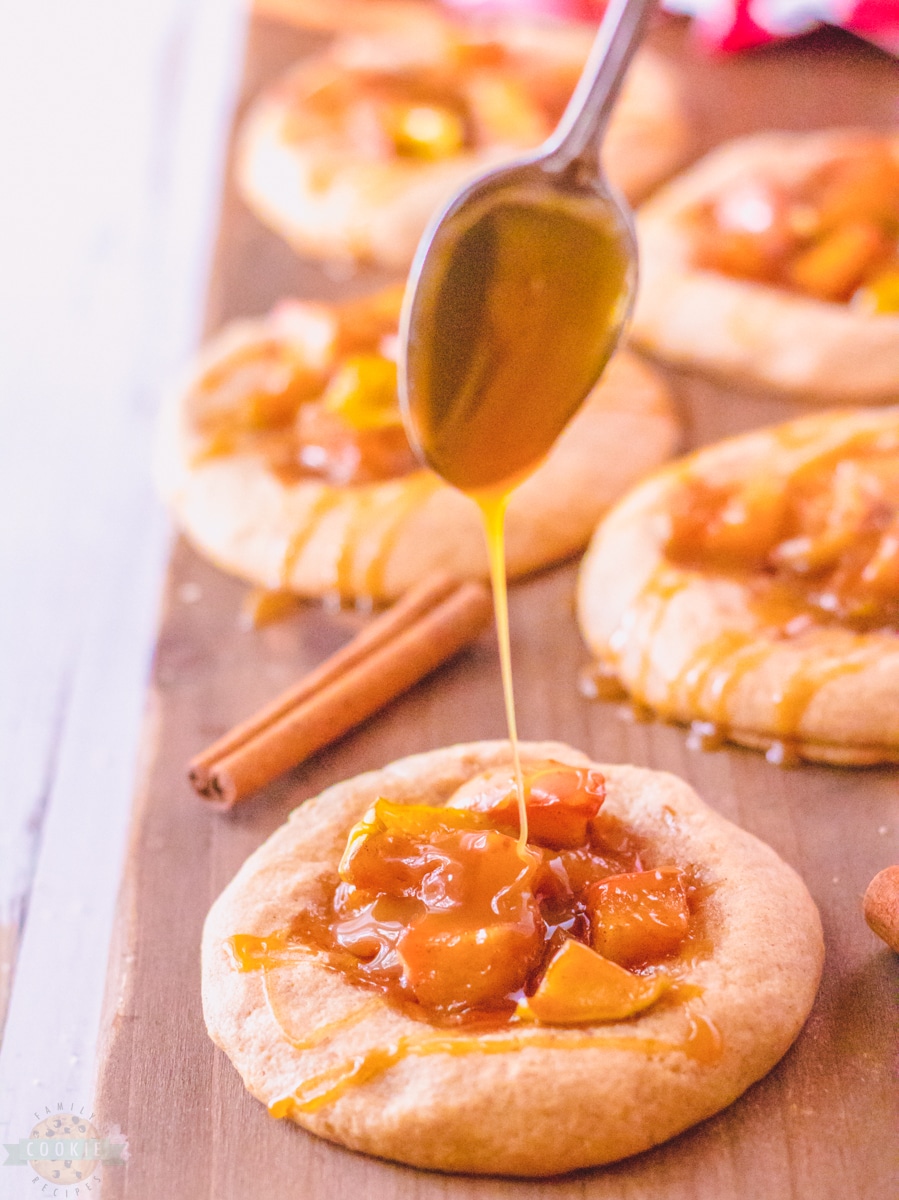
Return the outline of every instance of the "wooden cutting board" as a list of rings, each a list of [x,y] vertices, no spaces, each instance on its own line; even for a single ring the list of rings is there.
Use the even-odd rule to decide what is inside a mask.
[[[603,761],[624,761],[673,771],[689,780],[713,807],[767,841],[802,874],[822,910],[828,959],[818,1000],[802,1036],[779,1066],[726,1111],[654,1151],[602,1170],[541,1182],[439,1176],[356,1155],[273,1119],[246,1092],[231,1065],[206,1037],[201,1015],[198,948],[205,911],[246,857],[306,798],[339,780],[406,754],[464,740],[504,736],[498,666],[492,634],[357,730],[228,816],[212,812],[193,796],[184,778],[187,758],[341,645],[365,620],[354,613],[328,614],[314,605],[279,624],[251,633],[238,627],[244,585],[226,577],[179,543],[173,552],[148,708],[145,745],[117,935],[111,957],[98,1096],[100,1125],[118,1125],[129,1138],[130,1160],[105,1172],[104,1200],[177,1200],[300,1197],[304,1200],[467,1200],[538,1196],[590,1200],[745,1200],[885,1200],[899,1191],[894,1065],[898,960],[866,929],[859,902],[872,875],[899,858],[898,773],[889,770],[777,769],[757,753],[732,749],[709,753],[689,751],[682,728],[634,722],[626,707],[583,701],[574,681],[586,657],[573,618],[574,564],[550,571],[511,589],[511,619],[520,729],[525,738],[562,738]],[[653,39],[676,66],[696,129],[696,150],[750,129],[861,122],[884,126],[899,116],[899,64],[848,37],[833,32],[736,60],[708,60],[691,49],[683,26],[670,24]],[[246,212],[228,183],[208,304],[209,330],[236,315],[260,312],[284,293],[333,298],[380,282],[371,271],[348,280],[338,271],[299,261]],[[671,374],[690,446],[796,414],[800,408],[768,396],[742,393],[681,373]],[[321,40],[257,19],[249,32],[243,96]]]

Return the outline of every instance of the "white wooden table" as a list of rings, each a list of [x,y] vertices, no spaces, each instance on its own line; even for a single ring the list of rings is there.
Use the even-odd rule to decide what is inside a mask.
[[[0,0],[0,525],[0,1031],[0,1143],[25,1137],[45,1107],[90,1105],[101,998],[130,808],[143,697],[168,538],[167,523],[153,496],[149,467],[154,414],[160,393],[197,339],[227,131],[239,71],[244,19],[242,0]],[[0,1197],[30,1195],[26,1173],[0,1169]]]

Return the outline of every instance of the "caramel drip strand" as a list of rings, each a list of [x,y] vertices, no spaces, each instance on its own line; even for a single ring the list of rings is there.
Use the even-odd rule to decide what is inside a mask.
[[[272,968],[297,962],[309,958],[309,952],[302,944],[291,938],[288,931],[279,931],[263,937],[247,934],[236,934],[224,940],[224,947],[233,968],[241,972],[249,972],[266,968]]]
[[[472,495],[480,510],[487,543],[498,640],[505,709],[515,774],[519,820],[518,852],[523,861],[528,861],[528,821],[523,774],[519,750],[514,699],[508,607],[507,581],[505,563],[505,516],[511,489],[480,492]]]
[[[383,1006],[381,999],[373,999],[341,1017],[316,1028],[304,1038],[296,1038],[287,1027],[272,998],[269,976],[272,971],[316,957],[306,947],[291,938],[288,931],[280,931],[262,938],[252,935],[239,934],[226,939],[224,945],[234,968],[243,973],[260,971],[264,997],[271,1016],[285,1040],[296,1049],[301,1051],[313,1048],[345,1029],[350,1028]]]
[[[733,662],[749,644],[749,635],[739,630],[728,630],[699,649],[686,669],[675,682],[674,687],[679,692],[678,703],[686,712],[703,712],[706,707],[704,700],[710,684],[715,700],[714,711],[707,714],[716,725],[727,721],[726,703],[722,706],[720,694],[724,681],[731,679]]]
[[[618,626],[609,639],[606,652],[612,666],[619,667],[624,650],[635,641],[632,636],[634,628],[640,620],[646,606],[653,605],[652,610],[647,618],[648,624],[639,666],[634,681],[629,687],[632,698],[641,703],[648,703],[647,690],[652,664],[652,650],[666,613],[668,601],[687,586],[688,580],[682,572],[673,570],[667,563],[659,563],[637,597],[622,616]],[[652,706],[665,715],[657,705]]]
[[[779,693],[774,698],[774,706],[776,733],[780,739],[789,739],[798,735],[800,725],[809,707],[821,689],[830,682],[862,671],[872,663],[870,647],[862,647],[853,653],[837,658],[807,663],[796,670]]]
[[[578,677],[578,692],[587,700],[619,701],[627,698],[627,692],[610,665],[601,661],[596,661],[581,668]]]
[[[271,1016],[282,1036],[293,1048],[302,1051],[313,1048],[343,1031],[354,1026],[384,1006],[380,999],[374,999],[339,1018],[318,1027],[305,1037],[297,1038],[292,1034],[276,1007],[272,998],[269,980],[269,970],[263,967],[261,972],[264,997]]]
[[[285,550],[280,570],[280,584],[283,589],[290,589],[292,576],[305,550],[317,529],[323,517],[340,503],[341,495],[337,489],[323,488],[311,504],[303,522],[290,537]]]
[[[472,1053],[493,1054],[531,1049],[578,1050],[600,1049],[642,1053],[649,1055],[680,1053],[704,1065],[711,1065],[718,1061],[723,1050],[721,1035],[710,1019],[697,1012],[685,1009],[689,1026],[686,1038],[680,1042],[634,1036],[575,1034],[560,1036],[558,1032],[533,1032],[495,1037],[401,1036],[392,1046],[375,1048],[326,1070],[300,1083],[291,1093],[272,1102],[268,1111],[275,1117],[286,1117],[293,1111],[311,1113],[337,1100],[351,1087],[359,1086],[376,1078],[407,1057],[423,1057],[439,1054],[458,1056]]]
[[[373,603],[383,599],[386,565],[408,517],[440,483],[430,472],[421,472],[402,482],[393,495],[379,500],[377,489],[358,489],[355,493],[356,509],[347,527],[336,561],[334,579],[334,590],[337,603],[341,604],[355,598]],[[362,571],[362,584],[359,588],[355,583],[360,546],[364,546],[367,540],[375,547],[372,557]]]
[[[387,520],[387,527],[381,531],[378,549],[373,555],[366,569],[363,585],[363,592],[375,601],[383,599],[386,567],[410,514],[422,506],[427,499],[442,484],[431,472],[423,472],[417,476],[410,477],[392,504]]]

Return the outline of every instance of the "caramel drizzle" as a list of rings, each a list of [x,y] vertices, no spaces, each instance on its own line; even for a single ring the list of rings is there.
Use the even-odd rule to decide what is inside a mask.
[[[710,1019],[700,1013],[686,1009],[690,1029],[682,1042],[632,1036],[573,1034],[562,1037],[556,1032],[533,1032],[492,1037],[436,1035],[401,1036],[391,1046],[374,1048],[302,1081],[293,1091],[269,1104],[269,1112],[273,1117],[282,1118],[294,1112],[311,1113],[337,1100],[350,1088],[373,1080],[408,1057],[426,1057],[437,1054],[459,1056],[471,1053],[494,1054],[530,1049],[568,1050],[601,1049],[639,1052],[649,1055],[680,1053],[704,1065],[712,1065],[719,1060],[723,1050],[722,1036]]]
[[[292,1112],[313,1112],[339,1099],[350,1087],[359,1086],[379,1076],[408,1057],[427,1057],[438,1053],[459,1056],[472,1053],[496,1054],[531,1048],[563,1050],[578,1049],[610,1049],[655,1054],[679,1052],[706,1066],[716,1063],[724,1047],[720,1033],[709,1018],[689,1007],[683,1008],[689,1024],[687,1037],[680,1042],[633,1036],[546,1032],[530,1028],[525,1032],[493,1036],[439,1034],[403,1035],[387,1047],[376,1047],[300,1082],[291,1092],[268,1105],[273,1117],[286,1117]],[[262,939],[253,935],[235,935],[225,940],[225,947],[234,968],[242,972],[261,971],[264,998],[273,1020],[284,1039],[300,1052],[316,1047],[385,1007],[381,998],[373,999],[335,1020],[317,1028],[303,1038],[295,1038],[277,1012],[270,993],[268,971],[316,957],[282,930]],[[686,1002],[701,994],[701,990],[687,982],[674,982],[668,994],[671,999]]]
[[[303,522],[289,539],[282,561],[280,572],[280,583],[282,588],[286,590],[290,588],[292,576],[304,552],[324,517],[340,504],[341,496],[338,490],[325,487],[320,491],[311,504]]]
[[[312,1049],[346,1029],[351,1028],[383,1006],[380,1000],[374,999],[343,1016],[314,1029],[306,1037],[298,1038],[293,1035],[278,1012],[271,996],[269,981],[269,969],[262,967],[261,971],[263,992],[269,1011],[282,1036],[291,1046],[300,1051]]]
[[[796,734],[808,708],[820,690],[829,682],[857,673],[871,665],[872,659],[870,647],[860,647],[856,652],[838,659],[834,658],[808,664],[796,670],[783,689],[774,699],[775,709],[775,722],[781,737],[790,737]]]
[[[732,700],[742,681],[772,654],[772,645],[766,633],[751,634],[741,629],[726,630],[698,649],[687,667],[669,684],[665,700],[652,706],[655,715],[670,719],[680,712],[698,714],[693,723],[693,741],[704,749],[716,749],[729,735]],[[872,661],[872,648],[861,643],[853,653],[796,666],[780,692],[773,696],[774,741],[766,756],[779,765],[794,765],[799,758],[794,744],[806,713],[821,689],[832,681],[864,670]],[[646,704],[653,649],[669,600],[689,583],[685,572],[672,572],[665,562],[658,566],[636,600],[625,613],[609,644],[613,659],[619,662],[647,601],[657,606],[646,619],[647,626],[640,663],[631,691],[638,705]],[[600,681],[609,668],[599,663],[590,679]],[[590,695],[582,681],[581,694]]]
[[[623,614],[618,626],[609,639],[607,653],[612,664],[619,665],[624,652],[630,642],[633,629],[641,619],[644,603],[649,602],[655,605],[654,611],[647,617],[648,624],[642,653],[635,681],[629,691],[641,702],[647,702],[647,689],[652,663],[652,649],[664,619],[670,599],[686,587],[688,581],[683,572],[673,570],[667,563],[660,563],[655,569],[635,601]]]
[[[263,994],[271,1016],[283,1037],[291,1046],[300,1051],[313,1048],[344,1030],[353,1026],[383,1006],[381,999],[374,999],[343,1016],[316,1028],[304,1038],[297,1038],[289,1029],[278,1011],[271,994],[269,973],[279,968],[316,957],[305,947],[290,938],[286,932],[278,932],[263,938],[247,935],[235,935],[225,940],[225,947],[233,966],[241,972],[260,971]]]
[[[363,586],[364,593],[376,600],[383,598],[386,566],[399,539],[408,515],[423,504],[431,494],[442,485],[437,477],[428,471],[408,479],[392,507],[387,528],[381,532],[379,549],[372,558],[366,570]]]
[[[336,599],[341,603],[353,597],[376,602],[384,598],[384,578],[387,564],[410,513],[420,507],[430,494],[440,486],[440,481],[430,472],[421,471],[402,480],[395,494],[379,502],[377,489],[359,490],[354,496],[357,507],[344,536],[335,567],[334,588]],[[359,546],[365,543],[367,535],[371,535],[371,541],[377,548],[362,573],[362,586],[358,589],[354,586]]]

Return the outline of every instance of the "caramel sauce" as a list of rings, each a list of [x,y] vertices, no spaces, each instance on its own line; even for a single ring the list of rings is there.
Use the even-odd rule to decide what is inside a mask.
[[[585,699],[611,701],[626,699],[627,693],[614,670],[610,665],[602,661],[597,661],[582,668],[578,676],[578,690]]]
[[[500,660],[505,712],[517,787],[517,799],[519,815],[519,834],[518,847],[520,856],[525,857],[528,837],[528,824],[522,768],[519,749],[514,699],[505,561],[504,520],[511,489],[501,489],[494,491],[485,491],[474,496],[480,510],[487,542]]]
[[[369,1082],[407,1058],[444,1054],[456,1057],[471,1054],[500,1054],[531,1049],[624,1051],[652,1056],[679,1053],[707,1067],[719,1062],[723,1049],[722,1036],[712,1021],[700,1012],[686,1008],[688,1029],[684,1039],[676,1041],[628,1035],[545,1032],[537,1030],[497,1036],[471,1036],[443,1035],[401,1036],[390,1046],[371,1049],[301,1082],[291,1093],[272,1102],[268,1107],[272,1117],[283,1118],[294,1112],[314,1112],[340,1098],[349,1088]]]
[[[692,749],[700,749],[706,752],[713,752],[722,748],[727,741],[727,730],[711,722],[694,720],[690,724],[690,730],[687,740],[688,746]]]
[[[421,507],[430,495],[440,486],[438,480],[429,472],[420,471],[406,477],[403,487],[388,496],[372,492],[362,494],[351,522],[345,533],[335,568],[333,595],[340,604],[354,597],[357,603],[377,604],[385,598],[385,571],[398,539],[410,515]],[[373,553],[366,564],[358,563],[360,545],[370,548]],[[361,569],[361,587],[355,582]]]
[[[288,588],[300,559],[319,526],[322,519],[339,505],[341,500],[340,494],[335,490],[325,488],[316,496],[309,509],[302,524],[295,529],[290,538],[285,550],[280,572],[282,588]]]
[[[639,721],[652,719],[653,712],[645,706],[652,661],[651,648],[665,618],[668,602],[687,585],[681,573],[672,571],[668,565],[664,563],[654,570],[635,604],[623,614],[620,624],[609,639],[607,650],[610,662],[609,669],[615,670],[625,650],[629,646],[635,623],[647,603],[652,606],[643,640],[643,652],[632,691],[635,702],[633,706],[633,717]]]
[[[294,593],[284,589],[272,589],[254,588],[245,597],[241,606],[240,624],[246,628],[258,629],[272,623],[278,622],[297,611],[299,604],[299,597]]]

